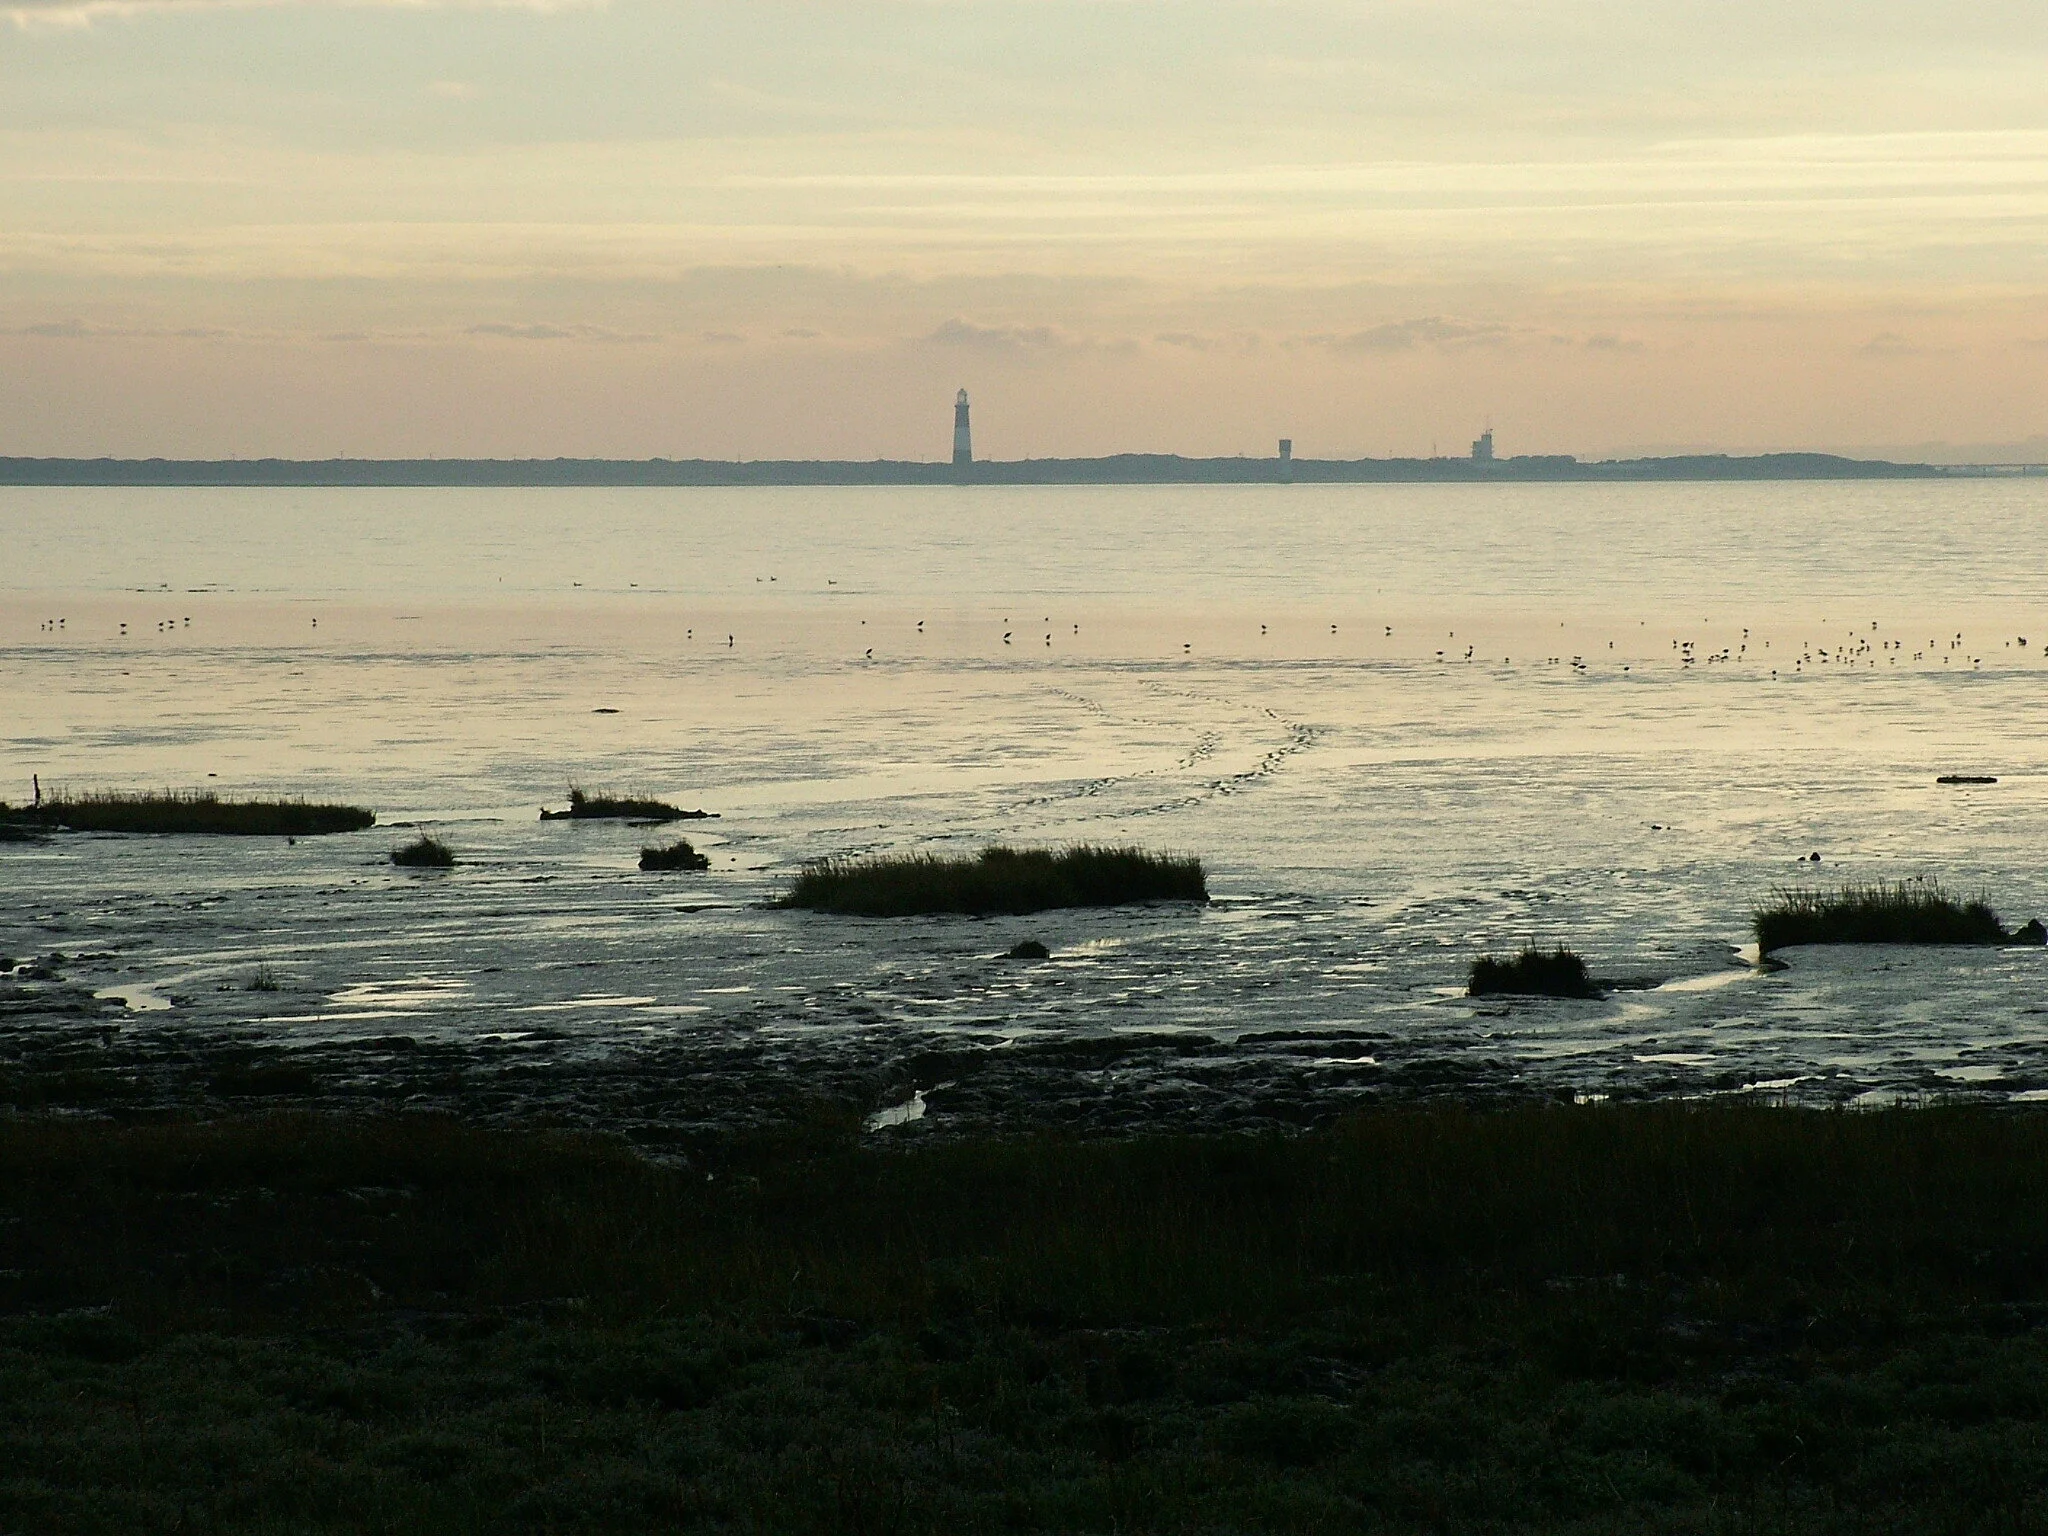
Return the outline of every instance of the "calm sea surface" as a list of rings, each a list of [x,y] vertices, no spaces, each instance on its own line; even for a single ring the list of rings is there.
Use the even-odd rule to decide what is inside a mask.
[[[65,952],[70,975],[194,1027],[294,1039],[543,1037],[598,1054],[673,1033],[1005,1043],[1132,1030],[1185,1032],[1249,1053],[1329,1037],[1318,1080],[1333,1098],[1374,1093],[1421,1066],[1562,1091],[1714,1092],[1763,1084],[1834,1099],[1933,1090],[2048,1097],[2048,952],[1806,950],[1769,976],[1736,963],[1751,906],[1781,884],[1926,877],[1990,896],[2011,923],[2048,910],[2048,481],[1765,485],[404,491],[0,490],[0,799],[48,788],[192,786],[373,804],[376,831],[295,843],[92,837],[0,848],[0,956]],[[760,905],[808,857],[1087,839],[1200,853],[1211,869],[1212,907],[875,923],[767,911]],[[682,830],[715,858],[707,876],[638,875],[639,829],[539,822],[572,782],[642,791],[720,814]],[[1529,940],[1577,946],[1601,975],[1639,982],[1603,1003],[1480,1007],[1458,995],[1471,956]],[[443,878],[401,874],[384,857],[407,825],[431,826],[464,861]],[[998,966],[988,958],[1027,935],[1054,947],[1050,965]],[[1955,771],[1997,775],[1988,788],[1937,787]],[[284,990],[240,990],[265,965]]]

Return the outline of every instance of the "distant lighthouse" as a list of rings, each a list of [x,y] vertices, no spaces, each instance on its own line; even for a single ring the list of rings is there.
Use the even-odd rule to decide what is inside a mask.
[[[973,462],[970,422],[970,409],[968,393],[963,387],[957,394],[955,407],[952,460],[954,466],[964,468]]]

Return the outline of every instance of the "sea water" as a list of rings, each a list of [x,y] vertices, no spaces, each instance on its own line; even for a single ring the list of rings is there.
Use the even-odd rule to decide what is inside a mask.
[[[197,788],[373,805],[374,831],[285,841],[81,836],[0,848],[0,956],[64,953],[66,975],[181,1025],[273,1040],[550,1038],[595,1056],[666,1036],[976,1042],[1182,1032],[1239,1053],[1291,1050],[1334,1096],[1473,1081],[1566,1093],[1782,1091],[1845,1100],[1936,1090],[2019,1097],[2048,1094],[2048,951],[1803,949],[1770,974],[1743,963],[1751,909],[1784,885],[1925,878],[1992,899],[2010,925],[2048,909],[2048,583],[2039,544],[2048,480],[1764,484],[423,490],[0,489],[0,800],[44,789]],[[1130,843],[1203,857],[1213,904],[963,919],[850,920],[766,906],[805,859],[1078,842]],[[1469,960],[1529,943],[1571,945],[1619,987],[1602,1003],[1483,1003],[1461,995]],[[658,796],[718,816],[662,830],[539,820],[573,783]],[[638,849],[681,832],[713,858],[705,875],[639,875]],[[394,870],[386,854],[417,827],[453,845],[461,862],[445,875]],[[1026,936],[1053,948],[1038,966],[993,959]],[[1938,786],[1952,772],[1996,775],[1995,786]]]

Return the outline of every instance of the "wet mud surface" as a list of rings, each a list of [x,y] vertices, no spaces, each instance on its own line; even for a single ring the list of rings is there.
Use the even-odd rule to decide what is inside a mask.
[[[183,1105],[374,1104],[592,1124],[652,1139],[834,1111],[876,1117],[877,1136],[1057,1125],[1104,1131],[1313,1125],[1368,1101],[1757,1094],[1856,1104],[1952,1093],[2021,1104],[2048,1094],[2048,950],[1803,950],[1770,975],[1739,963],[1754,908],[1780,887],[1929,879],[1992,902],[2009,927],[2048,913],[2048,748],[2041,735],[2040,582],[2001,535],[2038,509],[2039,486],[1626,488],[1597,494],[1017,495],[953,503],[887,496],[314,497],[348,558],[304,559],[304,500],[0,496],[20,557],[0,581],[0,799],[55,785],[333,799],[376,809],[371,831],[293,840],[75,835],[0,845],[1,1103],[132,1114]],[[1214,903],[992,920],[850,920],[766,909],[808,859],[1125,842],[1204,860]],[[658,829],[538,820],[575,783],[718,813],[688,826],[710,869],[655,877],[636,868]],[[1505,1002],[1462,996],[1472,959],[1565,943],[1613,987],[1601,1002]],[[447,872],[394,871],[391,848],[425,832],[456,851]],[[582,518],[621,531],[565,550],[555,531]],[[1027,940],[1051,952],[1037,964],[999,958]]]
[[[1659,996],[1697,998],[1777,980],[1731,964],[1702,978],[1718,984],[1670,993],[1651,978],[1623,978],[1601,1002],[1434,999],[1427,1029],[1121,1027],[1023,1032],[886,1018],[858,1003],[847,1021],[798,1023],[771,1003],[700,1023],[629,1035],[536,1025],[505,1032],[391,1027],[317,1039],[265,1020],[267,1010],[308,1003],[282,992],[221,989],[210,1017],[196,1019],[190,997],[138,1010],[72,979],[67,969],[96,963],[59,952],[22,962],[0,979],[0,1103],[13,1110],[146,1117],[165,1112],[247,1113],[270,1108],[434,1112],[487,1123],[557,1124],[607,1131],[653,1147],[818,1118],[862,1118],[872,1135],[894,1137],[1056,1129],[1093,1134],[1283,1130],[1321,1125],[1371,1103],[1757,1095],[1808,1103],[1892,1102],[1917,1098],[2048,1099],[2048,1046],[2024,1039],[1942,1053],[1915,1046],[1860,1069],[1799,1058],[1725,1065],[1684,1049],[1660,1053],[1628,1016]],[[1843,987],[1900,958],[1845,952],[1817,956]],[[2026,961],[2023,952],[1930,952],[1940,962],[1985,968]],[[988,955],[971,962],[993,979],[1055,966]],[[1544,1049],[1544,1040],[1604,1037],[1606,1048]]]

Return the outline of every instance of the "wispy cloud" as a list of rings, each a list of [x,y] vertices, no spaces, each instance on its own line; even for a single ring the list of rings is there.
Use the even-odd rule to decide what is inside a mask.
[[[544,12],[603,7],[608,0],[13,0],[0,7],[0,15],[22,30],[40,27],[73,28],[88,26],[99,19],[115,19],[146,13],[200,13],[242,9],[319,4],[344,6],[419,9],[441,6],[469,9],[513,9]]]
[[[584,324],[561,325],[541,322],[535,323],[487,322],[467,327],[467,335],[522,341],[574,341],[620,343],[650,342],[660,339],[652,333],[618,331],[606,327]]]
[[[1047,352],[1073,349],[1084,344],[1052,326],[984,326],[956,317],[944,321],[927,337],[928,341],[938,345],[997,352]]]
[[[0,329],[0,334],[45,339],[80,340],[107,339],[154,339],[209,340],[228,338],[235,333],[220,327],[198,325],[169,328],[90,325],[78,318],[59,321],[36,322],[10,329]]]
[[[1402,352],[1425,346],[1445,350],[1500,346],[1513,339],[1513,328],[1503,323],[1462,321],[1438,316],[1429,316],[1384,323],[1346,334],[1318,335],[1303,338],[1305,344],[1326,347],[1337,352]]]

